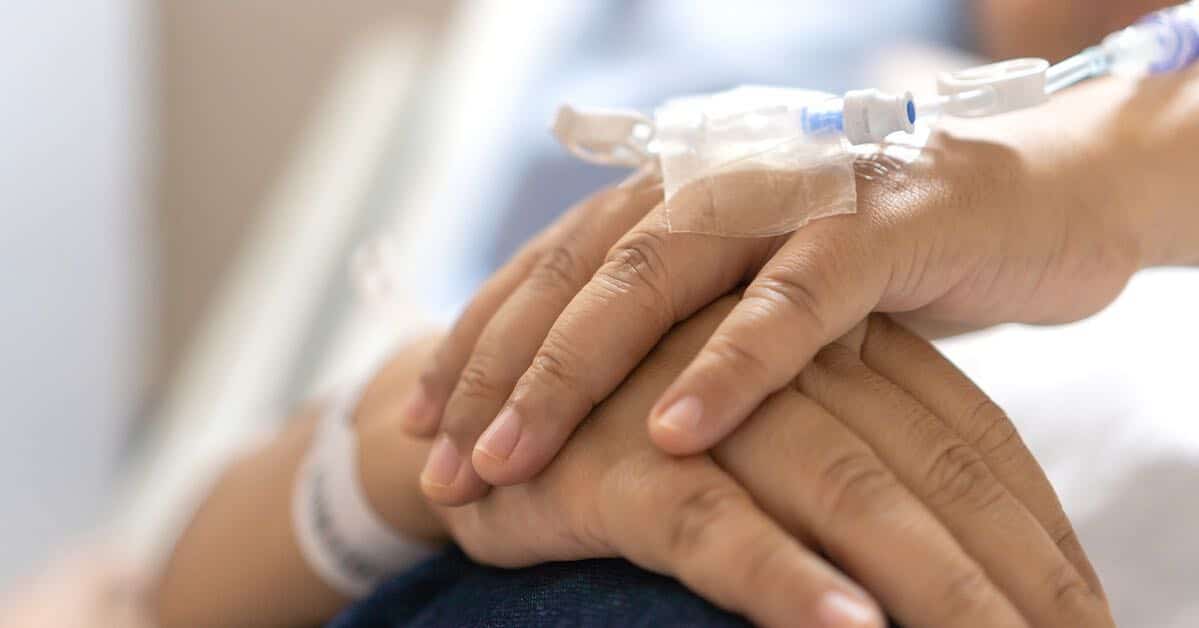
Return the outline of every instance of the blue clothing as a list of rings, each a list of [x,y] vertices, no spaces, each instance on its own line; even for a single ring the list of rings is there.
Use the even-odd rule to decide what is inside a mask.
[[[507,570],[477,565],[454,546],[379,587],[372,595],[347,609],[330,623],[327,628],[392,628],[477,627],[506,628],[577,627],[666,628],[676,626],[703,626],[719,628],[743,628],[751,625],[744,619],[714,606],[673,579],[646,571],[622,559],[599,559],[544,564],[521,569]]]
[[[542,626],[597,627],[608,626],[635,627],[704,626],[739,628],[750,625],[744,619],[726,612],[691,593],[675,580],[643,570],[622,559],[605,559],[552,563],[508,571],[475,564],[455,547],[380,586],[375,593],[351,607],[329,624],[329,628],[469,627],[474,626],[533,628]]]

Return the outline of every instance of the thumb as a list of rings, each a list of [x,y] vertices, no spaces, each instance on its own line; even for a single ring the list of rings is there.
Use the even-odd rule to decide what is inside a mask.
[[[691,454],[708,449],[736,428],[767,396],[792,381],[818,350],[848,332],[877,306],[889,280],[893,256],[870,235],[865,215],[828,218],[804,227],[775,254],[747,288],[742,298],[685,370],[660,398],[650,416],[650,435],[658,446],[672,454]]]

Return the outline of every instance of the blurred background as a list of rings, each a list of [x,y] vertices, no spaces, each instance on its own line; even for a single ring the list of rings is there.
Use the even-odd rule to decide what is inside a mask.
[[[0,41],[0,348],[0,377],[9,402],[0,425],[0,592],[16,589],[47,566],[103,546],[148,565],[165,550],[214,472],[239,448],[271,431],[296,403],[364,370],[405,335],[446,320],[497,263],[573,201],[623,174],[575,163],[554,146],[545,128],[558,102],[650,108],[669,96],[751,83],[798,85],[832,91],[875,85],[931,86],[934,71],[991,57],[1032,56],[1062,58],[1164,1],[928,0],[734,3],[633,0],[536,2],[404,0],[57,0],[8,3]]]
[[[424,56],[448,17],[448,3],[364,0],[342,3],[257,0],[226,2],[84,0],[76,2],[17,2],[6,5],[0,78],[3,143],[0,154],[4,294],[0,302],[0,370],[11,404],[0,427],[0,491],[6,506],[0,525],[0,590],[48,554],[53,543],[88,528],[108,504],[120,461],[126,459],[163,402],[167,389],[233,261],[246,248],[251,226],[265,214],[273,184],[282,175],[341,66],[359,42],[388,33],[415,32],[406,54]]]

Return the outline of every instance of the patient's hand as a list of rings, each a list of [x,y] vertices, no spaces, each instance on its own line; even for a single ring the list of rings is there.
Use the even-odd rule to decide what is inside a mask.
[[[857,189],[858,213],[819,219],[791,234],[773,238],[727,238],[670,232],[663,221],[660,192],[647,185],[602,194],[575,209],[486,284],[444,343],[409,411],[412,434],[428,434],[439,429],[450,436],[468,468],[457,486],[434,486],[426,494],[444,504],[464,503],[485,493],[487,486],[527,481],[548,463],[592,406],[610,394],[671,326],[744,282],[744,297],[651,408],[650,437],[665,451],[683,455],[706,450],[732,431],[768,395],[789,383],[820,348],[842,335],[871,311],[895,312],[941,328],[976,327],[1002,322],[1054,323],[1080,319],[1106,306],[1140,266],[1199,260],[1199,219],[1186,183],[1195,181],[1193,150],[1199,124],[1199,66],[1188,73],[1142,82],[1100,81],[1063,92],[1044,106],[982,121],[944,121],[921,158],[908,165],[884,158],[864,163]],[[739,177],[724,184],[748,213],[756,210],[753,193],[739,193]]]
[[[618,390],[590,415],[546,472],[527,484],[493,489],[487,497],[466,506],[438,509],[456,540],[478,561],[505,566],[604,556],[622,556],[650,570],[676,576],[697,593],[760,624],[776,626],[882,626],[874,601],[904,624],[914,626],[1104,626],[1112,624],[1098,582],[1044,474],[1001,411],[927,343],[882,317],[872,318],[823,351],[795,383],[770,397],[744,424],[710,454],[673,458],[652,445],[642,423],[653,401],[699,349],[736,301],[725,297],[672,332]],[[433,447],[453,447],[444,436]]]

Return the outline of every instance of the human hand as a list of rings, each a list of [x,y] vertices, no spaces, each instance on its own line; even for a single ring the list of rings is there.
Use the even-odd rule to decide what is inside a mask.
[[[462,468],[441,478],[426,477],[425,494],[444,504],[464,503],[485,493],[489,484],[506,485],[530,479],[549,462],[590,408],[607,396],[671,326],[744,281],[748,283],[741,302],[654,406],[648,426],[655,444],[676,455],[704,451],[732,431],[763,398],[792,379],[819,348],[843,334],[872,310],[902,313],[904,322],[978,327],[1006,321],[1061,323],[1093,314],[1114,298],[1142,261],[1139,235],[1105,158],[1114,152],[1080,132],[1072,136],[1057,124],[1060,115],[1086,93],[1067,93],[1041,109],[1015,113],[985,125],[967,122],[937,132],[919,160],[905,165],[883,157],[860,164],[857,214],[820,219],[791,234],[775,238],[741,239],[668,232],[652,184],[583,203],[488,282],[446,339],[409,410],[411,433],[428,434],[439,427],[448,435]],[[1079,127],[1093,130],[1101,123],[1075,120]]]
[[[1046,478],[1003,413],[930,345],[882,317],[875,317],[821,352],[796,383],[776,393],[710,454],[674,458],[651,445],[641,420],[656,397],[686,365],[737,301],[723,298],[670,333],[614,394],[600,404],[545,472],[526,484],[499,488],[469,506],[438,509],[455,539],[477,561],[511,567],[556,560],[620,555],[650,570],[675,576],[702,597],[764,625],[882,626],[873,598],[902,624],[916,626],[1104,626],[1112,624],[1097,580]],[[376,432],[365,442],[383,446],[396,442]],[[447,446],[443,435],[433,448]]]

